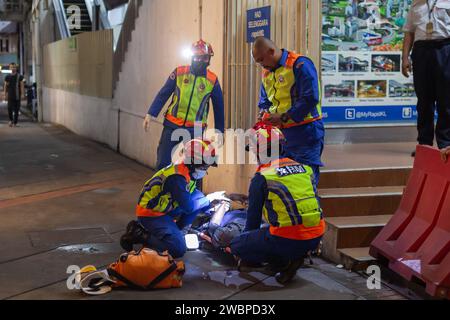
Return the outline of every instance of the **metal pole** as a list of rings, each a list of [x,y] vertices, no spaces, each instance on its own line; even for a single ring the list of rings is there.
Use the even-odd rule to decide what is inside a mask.
[[[35,48],[33,56],[33,62],[35,73],[34,72],[35,80],[37,84],[37,92],[38,114],[38,121],[41,122],[43,121],[43,101],[42,92],[43,92],[42,88],[43,84],[42,73],[42,64],[41,60],[42,54],[42,47],[40,35],[40,27],[41,23],[40,16],[41,15],[40,8],[41,4],[39,2],[38,6],[39,6],[36,10],[36,18],[33,24],[33,28],[34,40],[35,44],[33,47]]]
[[[202,20],[203,8],[203,0],[199,0],[199,39],[202,39],[202,26],[203,18]]]

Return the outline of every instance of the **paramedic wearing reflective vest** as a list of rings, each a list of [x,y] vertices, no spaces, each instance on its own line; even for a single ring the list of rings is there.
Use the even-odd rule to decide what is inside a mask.
[[[158,171],[145,183],[140,195],[136,209],[137,221],[132,221],[128,224],[126,232],[121,238],[120,244],[124,250],[131,251],[134,244],[142,244],[160,252],[167,251],[175,258],[181,258],[187,250],[182,230],[191,225],[198,213],[208,211],[210,203],[203,193],[196,188],[196,182],[202,179],[210,166],[216,166],[215,150],[208,140],[193,139],[184,146],[182,159]]]
[[[160,140],[157,152],[157,170],[161,169],[170,164],[172,152],[181,141],[172,141],[171,137],[174,130],[181,128],[189,130],[192,139],[194,136],[194,125],[197,125],[205,129],[207,124],[209,109],[209,100],[212,100],[214,111],[215,129],[223,133],[224,129],[224,107],[222,90],[216,75],[207,68],[214,53],[210,44],[200,40],[192,45],[192,62],[190,66],[182,66],[178,67],[172,72],[164,86],[159,92],[151,105],[145,118],[143,125],[146,132],[152,119],[156,119],[170,96],[172,96],[172,100],[165,114],[164,127]],[[200,136],[203,131],[200,129]]]
[[[297,162],[284,153],[282,146],[284,139],[282,132],[278,128],[263,124],[254,126],[256,141],[256,148],[250,144],[250,151],[255,152],[257,149],[259,167],[250,184],[246,226],[243,234],[233,239],[230,246],[232,254],[240,258],[240,264],[256,265],[267,262],[281,273],[276,277],[278,282],[285,283],[292,279],[303,262],[303,258],[308,252],[317,248],[325,230],[325,225],[315,186],[312,182],[313,174],[311,167]],[[280,146],[276,153],[269,153],[265,159],[260,156],[269,150],[273,142]],[[262,217],[270,226],[261,228]]]
[[[287,141],[286,149],[296,161],[310,166],[314,171],[316,186],[320,177],[321,157],[324,145],[324,129],[320,99],[320,86],[316,69],[313,62],[308,58],[283,49],[279,49],[271,40],[259,36],[255,41],[252,51],[253,59],[264,68],[260,94],[259,107],[264,115],[263,118],[281,129]]]

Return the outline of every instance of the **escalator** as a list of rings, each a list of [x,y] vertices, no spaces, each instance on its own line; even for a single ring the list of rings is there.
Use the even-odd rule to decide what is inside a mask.
[[[54,17],[59,30],[61,39],[68,38],[86,32],[101,30],[114,29],[114,43],[116,44],[121,33],[121,29],[128,11],[129,3],[142,3],[142,0],[52,0]],[[114,10],[110,18],[109,13]],[[135,8],[135,6],[130,7]]]
[[[64,11],[66,15],[66,19],[69,19],[71,13],[70,6],[77,6],[80,10],[80,23],[79,28],[76,26],[69,27],[71,37],[80,33],[92,31],[92,23],[87,6],[85,0],[63,0],[62,3],[63,3]]]
[[[82,0],[53,0],[53,4],[56,20],[60,33],[62,39],[66,38],[85,32],[93,31],[92,16],[92,7],[88,8],[87,4],[92,5],[92,1]],[[80,16],[77,16],[78,12]]]

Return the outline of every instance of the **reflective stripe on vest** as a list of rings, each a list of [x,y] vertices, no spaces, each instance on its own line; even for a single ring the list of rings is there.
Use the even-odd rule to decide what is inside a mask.
[[[190,72],[190,66],[184,66],[176,68],[176,88],[172,98],[172,101],[166,113],[166,118],[167,120],[180,126],[193,127],[195,123],[200,123],[206,127],[209,110],[209,100],[215,84],[217,80],[217,76],[212,72],[208,70],[206,76],[196,76]]]
[[[191,181],[188,168],[182,163],[180,164],[172,164],[167,167],[160,170],[150,179],[146,182],[141,192],[136,209],[136,215],[139,217],[155,217],[162,216],[179,206],[176,202],[172,200],[171,194],[163,192],[164,183],[167,178],[175,174],[183,176],[186,180],[188,184],[189,191],[193,192],[195,188],[195,181]]]
[[[312,181],[314,175],[312,169],[308,166],[300,164],[288,158],[284,158],[273,162],[266,166],[262,166],[258,170],[266,180],[268,189],[268,196],[264,204],[263,213],[265,220],[271,225],[270,230],[271,234],[287,238],[298,240],[307,240],[322,236],[325,230],[325,224],[323,220],[321,209],[315,193]]]
[[[272,114],[284,114],[289,110],[298,98],[294,70],[294,65],[297,59],[302,56],[289,51],[285,66],[281,66],[273,72],[266,69],[263,72],[263,77],[262,81],[268,100],[273,104],[268,111]],[[322,118],[321,95],[320,81],[318,82],[319,94],[319,102],[316,106],[316,112],[307,114],[303,120],[299,122],[290,119],[281,126],[283,128],[287,128],[313,122]]]

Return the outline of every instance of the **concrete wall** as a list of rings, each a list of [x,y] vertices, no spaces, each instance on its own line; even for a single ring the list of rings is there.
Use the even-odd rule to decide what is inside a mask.
[[[42,84],[43,80],[43,65],[42,67],[43,59],[43,47],[47,44],[55,41],[59,39],[56,30],[54,14],[52,5],[47,5],[51,2],[43,1],[39,1],[32,14],[33,18],[31,24],[32,40],[32,56],[33,72],[34,78],[37,84],[38,108],[38,117],[39,121],[43,120],[43,111],[44,107],[43,102],[43,88]]]
[[[44,112],[43,117],[44,121],[61,124],[77,134],[81,135],[108,145],[115,150],[117,145],[118,121],[117,112],[112,109],[111,99],[107,99],[82,95],[68,91],[44,87],[43,90],[43,96]]]
[[[43,120],[60,124],[78,134],[109,145],[113,149],[117,149],[118,133],[118,114],[112,107],[112,30],[104,30],[95,32],[84,33],[71,38],[53,42],[44,46],[43,64],[44,68],[43,79]]]
[[[113,37],[112,30],[102,30],[100,31],[83,33],[70,38],[54,42],[44,46],[43,56],[44,74],[43,84],[47,87],[74,92],[83,95],[112,99],[113,43]]]

